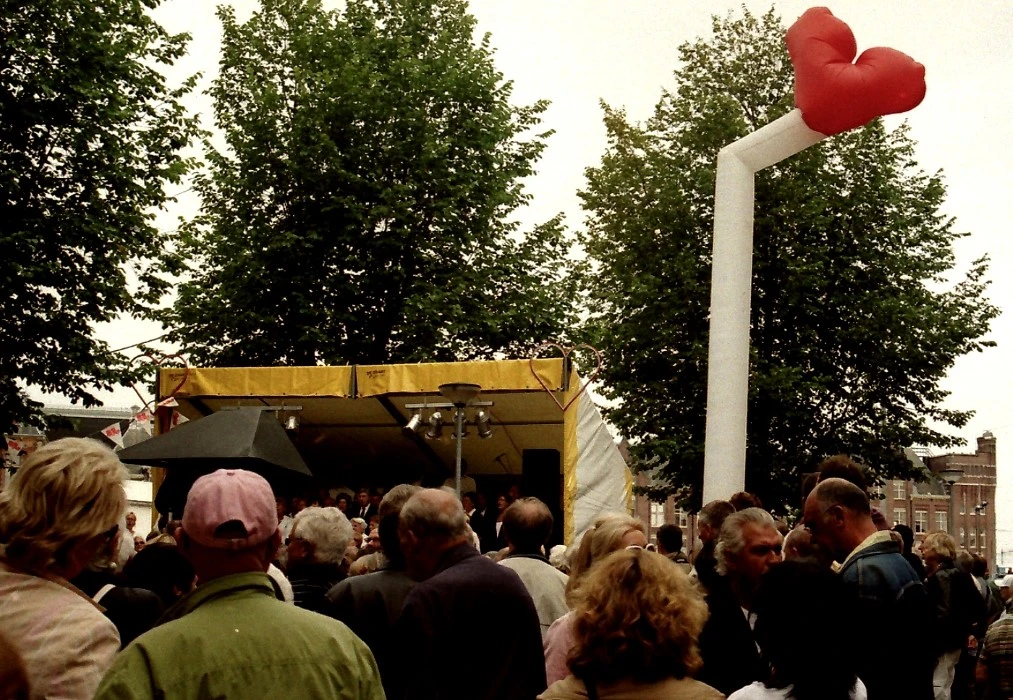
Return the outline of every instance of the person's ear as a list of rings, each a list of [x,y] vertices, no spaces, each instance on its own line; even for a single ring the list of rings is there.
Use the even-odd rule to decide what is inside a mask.
[[[833,505],[827,510],[826,515],[828,519],[832,522],[835,527],[839,528],[844,526],[846,522],[846,514],[842,506],[838,505]]]

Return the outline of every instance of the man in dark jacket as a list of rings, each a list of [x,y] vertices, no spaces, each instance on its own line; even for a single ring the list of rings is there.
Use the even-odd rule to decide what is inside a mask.
[[[754,597],[767,570],[781,561],[782,538],[771,515],[760,508],[748,508],[725,517],[716,542],[717,575],[709,587],[706,598],[710,615],[700,635],[699,643],[703,666],[696,678],[728,695],[745,686],[768,677],[768,666],[761,656],[753,633],[756,617],[752,610]]]
[[[815,540],[840,563],[838,573],[851,593],[856,606],[857,624],[874,624],[879,629],[894,630],[891,635],[874,634],[868,636],[860,654],[858,674],[867,687],[869,700],[895,699],[926,700],[933,697],[932,677],[935,660],[931,643],[934,614],[923,584],[901,553],[900,545],[891,538],[889,531],[879,531],[872,520],[869,499],[863,490],[843,479],[831,478],[818,483],[805,501],[804,522]]]
[[[411,680],[404,677],[402,668],[399,663],[393,629],[407,594],[415,584],[408,575],[398,539],[398,528],[400,509],[419,488],[408,484],[401,484],[388,491],[379,505],[381,553],[384,562],[378,571],[364,575],[349,577],[336,585],[326,594],[330,604],[322,611],[345,623],[372,651],[376,659],[387,698],[404,697],[403,685]]]
[[[403,677],[409,680],[403,698],[468,698],[533,700],[547,685],[538,616],[530,596],[516,573],[482,556],[469,543],[469,533],[463,507],[452,493],[426,488],[410,498],[400,513],[399,536],[410,574],[418,583],[407,596],[394,633],[403,650],[399,658]],[[474,621],[483,620],[485,634],[476,640]]]

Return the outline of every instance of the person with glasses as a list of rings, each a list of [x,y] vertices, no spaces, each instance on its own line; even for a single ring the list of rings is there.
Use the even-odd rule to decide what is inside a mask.
[[[837,571],[857,610],[854,624],[875,625],[877,629],[892,630],[891,635],[867,634],[860,651],[858,674],[866,684],[870,700],[897,698],[920,700],[934,697],[932,681],[936,657],[932,648],[935,614],[924,586],[901,552],[901,546],[891,536],[890,531],[880,531],[873,521],[867,492],[850,482],[837,477],[819,481],[806,500],[803,513],[805,526],[813,538],[840,565]]]
[[[783,539],[772,517],[767,511],[757,508],[747,508],[726,517],[716,540],[715,552],[718,578],[708,587],[706,599],[710,616],[700,636],[700,650],[704,663],[698,679],[727,694],[766,676],[767,668],[755,639],[755,624],[754,599],[763,576],[769,569],[781,563]]]
[[[127,503],[124,484],[129,475],[113,451],[92,439],[66,438],[46,444],[30,454],[0,497],[0,618],[4,634],[21,656],[33,697],[92,698],[102,676],[121,646],[116,626],[103,614],[103,608],[71,583],[100,552],[113,546]]]

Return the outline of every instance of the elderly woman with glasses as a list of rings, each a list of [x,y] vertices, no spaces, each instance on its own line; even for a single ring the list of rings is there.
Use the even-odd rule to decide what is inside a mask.
[[[573,700],[580,698],[619,700],[638,698],[683,698],[689,700],[717,700],[724,697],[719,691],[690,677],[703,664],[697,648],[697,640],[708,614],[705,602],[695,583],[666,557],[637,547],[618,550],[594,565],[576,595],[574,611],[574,646],[567,658],[571,676],[552,684],[539,700]]]
[[[0,618],[6,638],[15,646],[23,662],[33,697],[91,698],[121,644],[117,630],[98,605],[70,583],[117,535],[118,523],[126,509],[126,496],[123,485],[128,473],[114,453],[94,439],[66,438],[47,444],[29,455],[0,498]]]

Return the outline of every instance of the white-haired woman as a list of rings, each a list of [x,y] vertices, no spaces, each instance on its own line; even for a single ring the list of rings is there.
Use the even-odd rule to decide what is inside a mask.
[[[0,563],[0,617],[5,635],[16,647],[25,665],[33,697],[91,698],[121,644],[116,629],[92,600],[69,583],[117,534],[119,521],[127,507],[123,483],[128,473],[114,453],[94,439],[66,438],[48,444],[29,455],[0,498],[0,544],[4,548]]]
[[[295,605],[317,612],[324,610],[328,590],[346,577],[345,553],[353,537],[353,528],[346,516],[335,507],[310,507],[301,511],[295,516],[288,540],[287,555],[287,573],[293,589]]]

